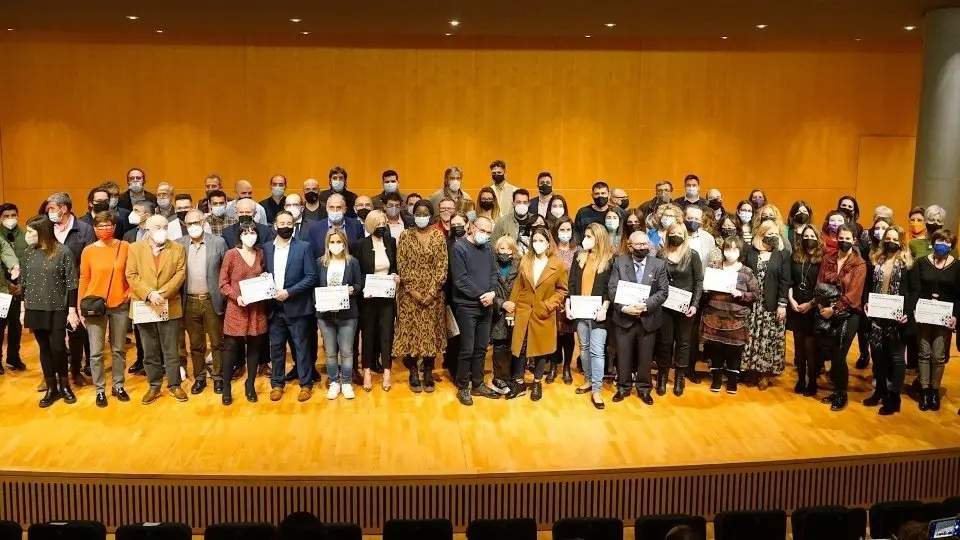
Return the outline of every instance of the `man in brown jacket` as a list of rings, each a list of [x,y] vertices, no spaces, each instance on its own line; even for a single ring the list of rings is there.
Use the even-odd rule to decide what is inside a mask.
[[[160,322],[145,322],[138,324],[144,351],[144,366],[150,387],[142,400],[142,404],[150,404],[160,396],[165,370],[169,391],[179,402],[187,401],[187,394],[182,390],[178,356],[179,323],[182,316],[181,287],[185,279],[185,251],[182,245],[167,239],[167,219],[162,216],[153,215],[146,221],[148,239],[130,245],[125,273],[131,289],[131,301],[147,303],[160,317]],[[135,304],[131,302],[131,314],[136,324]]]

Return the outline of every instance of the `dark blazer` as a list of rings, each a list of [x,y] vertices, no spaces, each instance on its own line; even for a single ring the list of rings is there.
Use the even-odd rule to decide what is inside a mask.
[[[679,271],[679,265],[675,265],[671,262],[663,258],[664,254],[662,250],[659,256],[667,265],[668,276],[670,281],[670,286],[691,292],[690,306],[699,306],[703,291],[704,267],[698,252],[690,248],[690,259],[687,270],[684,272]]]
[[[569,296],[600,296],[603,301],[610,301],[612,310],[612,298],[609,293],[609,286],[610,276],[615,259],[611,261],[610,265],[603,271],[596,274],[594,278],[592,291],[581,291],[583,273],[583,269],[581,269],[577,261],[577,254],[575,254],[569,271],[568,292]],[[602,323],[594,323],[606,328],[606,320],[610,319],[608,310],[608,318]]]
[[[357,195],[344,187],[344,190],[340,194],[345,198],[346,204],[345,216],[356,219],[357,217],[354,207]],[[327,199],[332,195],[338,193],[332,189],[327,189],[319,193],[319,201],[321,208],[325,208]]]
[[[359,263],[355,257],[350,257],[345,265],[343,280],[342,286],[354,286],[354,293],[350,297],[350,309],[327,313],[319,312],[316,313],[317,318],[359,319],[358,298],[362,297],[365,276],[361,270]],[[318,257],[315,262],[317,271],[317,276],[316,287],[327,287],[327,272],[328,268],[322,264],[321,259],[323,257]]]
[[[375,265],[375,255],[372,237],[364,237],[357,242],[351,252],[358,261],[361,269],[364,275],[373,274]],[[396,261],[397,251],[396,241],[388,233],[383,239],[385,251],[389,262],[389,274],[397,274],[397,265]]]
[[[67,233],[66,239],[63,243],[64,246],[71,250],[77,268],[79,268],[81,253],[85,247],[95,242],[96,238],[92,227],[78,218],[74,217],[73,225]]]
[[[541,214],[539,211],[540,195],[532,198],[529,202],[529,208],[531,212],[535,215],[539,215],[545,219],[551,216],[548,205],[546,213]],[[551,195],[551,203],[552,201],[552,197],[556,195]]]
[[[647,310],[638,318],[626,314],[621,311],[625,306],[620,304],[613,304],[613,323],[623,328],[629,328],[639,321],[647,332],[658,330],[662,323],[662,305],[667,297],[669,289],[669,279],[666,264],[651,254],[646,257],[644,265],[644,274],[638,282],[632,255],[625,254],[617,257],[613,263],[609,279],[608,292],[611,301],[616,298],[617,287],[620,280],[648,285],[652,288],[646,303]]]
[[[497,275],[497,281],[494,287],[493,316],[491,330],[491,339],[504,340],[510,338],[510,329],[506,324],[506,314],[503,309],[503,303],[509,300],[512,292],[513,286],[519,273],[520,263],[520,258],[514,258],[511,262],[506,277],[501,272],[498,264]]]
[[[291,237],[285,270],[283,287],[289,294],[289,298],[283,302],[274,300],[270,301],[270,317],[281,309],[286,317],[300,317],[314,315],[315,311],[313,294],[313,290],[317,280],[317,269],[316,258],[309,243]],[[275,270],[274,263],[276,245],[273,240],[262,244],[265,271],[274,275]]]
[[[275,231],[271,226],[257,223],[256,226],[258,234],[258,238],[255,247],[261,247],[265,244],[273,240],[276,236]],[[226,242],[228,249],[235,248],[239,241],[238,239],[239,223],[224,228],[221,236]]]
[[[272,225],[274,222],[278,212],[284,209],[284,203],[283,198],[279,204],[270,196],[258,203],[264,208],[267,224]]]
[[[132,211],[133,205],[130,195],[130,191],[128,190],[120,195],[117,207],[128,211]],[[148,191],[144,190],[144,195],[145,199],[151,201],[155,206],[157,202],[156,195]]]
[[[310,223],[309,227],[308,236],[310,242],[317,257],[322,256],[325,251],[326,241],[326,237],[329,227],[329,218],[324,218],[322,220]],[[356,243],[365,237],[364,226],[356,219],[345,216],[342,227],[346,234],[348,241],[348,249],[352,252]]]
[[[222,238],[209,233],[204,233],[203,238],[206,250],[206,280],[207,286],[215,312],[219,315],[224,315],[226,304],[226,299],[222,294],[219,287],[219,277],[223,258],[228,248]],[[189,252],[191,248],[192,238],[187,234],[174,241],[185,247],[185,268],[186,276],[189,276],[190,268],[190,261]],[[185,277],[181,295],[183,299],[185,312],[187,278]]]
[[[137,241],[137,237],[139,230],[140,230],[138,226],[134,226],[134,227],[125,232],[123,236],[123,240],[131,244]],[[217,285],[219,289],[219,281]]]
[[[128,220],[130,213],[131,212],[118,207],[112,211],[115,217],[114,222],[116,227],[115,232],[115,238],[122,239],[129,229],[136,226],[131,225]],[[89,211],[79,219],[84,222],[92,227],[93,227],[93,217]]]
[[[772,252],[768,263],[763,282],[763,304],[765,309],[770,312],[775,312],[779,305],[787,306],[788,293],[791,283],[791,253],[785,250],[780,249]],[[756,273],[759,260],[759,251],[751,245],[747,244],[744,247],[744,264]]]

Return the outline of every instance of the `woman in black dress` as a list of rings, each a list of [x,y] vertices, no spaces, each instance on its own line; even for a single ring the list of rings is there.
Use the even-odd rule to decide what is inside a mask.
[[[815,388],[818,374],[814,371],[819,364],[815,359],[817,354],[815,345],[813,328],[815,311],[813,290],[817,282],[824,247],[819,228],[808,224],[798,227],[795,234],[799,242],[793,252],[791,264],[791,286],[788,294],[787,329],[794,333],[795,359],[798,380],[794,390],[796,394],[805,394],[810,387]]]

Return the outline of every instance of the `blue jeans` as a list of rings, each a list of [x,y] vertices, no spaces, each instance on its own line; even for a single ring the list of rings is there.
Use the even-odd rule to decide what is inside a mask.
[[[586,379],[591,383],[593,392],[597,393],[601,391],[605,365],[605,348],[607,332],[602,323],[586,319],[577,319],[576,328],[580,345],[581,362]]]
[[[351,384],[353,373],[354,352],[353,345],[359,319],[346,319],[336,318],[328,320],[320,317],[318,324],[323,340],[324,351],[326,359],[327,373],[332,383]],[[338,376],[338,352],[340,357]]]

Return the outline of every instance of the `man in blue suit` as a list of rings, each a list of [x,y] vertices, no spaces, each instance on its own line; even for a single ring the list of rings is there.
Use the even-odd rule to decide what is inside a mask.
[[[352,250],[353,247],[358,240],[364,238],[364,227],[359,221],[353,218],[346,217],[347,205],[346,199],[338,193],[333,193],[327,199],[326,204],[327,218],[311,224],[308,235],[311,246],[315,254],[323,254],[325,250],[327,232],[332,228],[342,229],[348,238],[348,249]]]
[[[275,217],[276,239],[263,244],[265,270],[273,275],[277,290],[276,300],[271,302],[269,327],[270,357],[272,362],[270,399],[277,402],[282,398],[285,381],[285,371],[286,345],[289,339],[292,346],[301,388],[298,401],[307,401],[311,396],[313,359],[309,358],[307,351],[307,335],[315,323],[313,292],[316,282],[316,262],[310,244],[293,237],[294,219],[290,211],[282,210]]]
[[[236,203],[236,210],[239,222],[224,228],[221,236],[226,242],[228,249],[234,248],[239,242],[239,225],[247,221],[253,221],[256,207],[252,199],[242,199]],[[273,228],[268,225],[257,223],[257,241],[255,246],[261,248],[275,237],[275,232]]]

